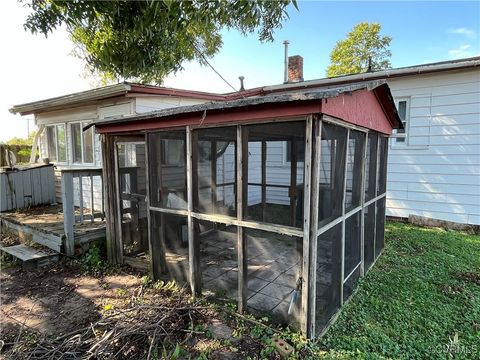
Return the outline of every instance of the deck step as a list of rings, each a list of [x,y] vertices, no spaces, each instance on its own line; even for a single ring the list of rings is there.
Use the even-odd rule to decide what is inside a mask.
[[[8,254],[18,259],[22,263],[22,267],[26,270],[39,268],[45,266],[54,262],[58,261],[59,255],[57,252],[53,253],[48,253],[44,251],[30,247],[24,244],[5,247],[0,247],[0,251]]]

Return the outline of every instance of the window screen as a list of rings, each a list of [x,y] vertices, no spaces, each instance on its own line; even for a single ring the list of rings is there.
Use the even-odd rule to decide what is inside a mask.
[[[343,192],[344,186],[345,160],[347,136],[347,129],[327,123],[323,123],[322,134],[320,160],[320,175],[319,198],[319,226],[324,225],[336,218],[342,215]]]

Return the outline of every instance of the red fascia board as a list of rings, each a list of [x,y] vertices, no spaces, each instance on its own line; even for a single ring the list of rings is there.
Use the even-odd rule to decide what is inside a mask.
[[[322,100],[308,102],[304,101],[279,104],[271,104],[261,105],[249,108],[238,108],[223,110],[215,110],[178,115],[164,118],[153,118],[140,121],[120,123],[114,123],[102,125],[97,123],[96,127],[96,131],[101,134],[121,133],[169,128],[182,127],[188,125],[194,126],[222,124],[227,125],[258,120],[275,119],[321,113],[322,107]]]

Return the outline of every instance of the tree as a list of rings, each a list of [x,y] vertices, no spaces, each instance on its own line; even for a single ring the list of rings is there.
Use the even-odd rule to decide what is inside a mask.
[[[388,48],[392,39],[390,36],[380,36],[381,25],[377,23],[360,22],[352,29],[344,40],[338,41],[330,56],[331,63],[327,70],[327,77],[365,72],[369,70],[377,70],[389,68],[391,65],[390,61],[391,53]]]
[[[7,141],[6,142],[7,145],[25,145],[32,146],[36,133],[36,131],[31,131],[28,137],[29,138],[24,138],[14,137]]]
[[[297,9],[296,0],[282,0],[278,1],[260,0],[255,1],[237,0],[191,1],[160,0],[134,1],[121,0],[117,1],[47,0],[24,0],[32,11],[24,25],[25,29],[48,36],[52,31],[64,25],[77,47],[77,52],[86,62],[89,69],[108,79],[133,79],[137,81],[160,83],[165,76],[182,68],[182,62],[196,60],[205,65],[207,60],[218,52],[222,44],[221,29],[237,29],[244,35],[258,30],[259,40],[264,41],[273,41],[273,33],[288,16],[286,9],[291,2]]]

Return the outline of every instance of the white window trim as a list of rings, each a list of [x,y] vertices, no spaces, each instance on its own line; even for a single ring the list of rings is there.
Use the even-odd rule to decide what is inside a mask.
[[[68,123],[69,127],[70,135],[70,140],[71,138],[70,144],[72,149],[70,158],[71,160],[71,164],[76,165],[95,165],[95,135],[92,130],[92,162],[85,162],[84,155],[83,131],[84,126],[90,123],[90,121],[74,121]],[[73,124],[80,124],[80,128],[81,134],[80,138],[81,152],[81,162],[76,162],[74,158],[75,154],[74,153],[74,138],[72,128]]]
[[[46,152],[48,157],[50,161],[52,161],[50,151],[49,141],[48,134],[48,128],[52,127],[54,128],[55,136],[55,151],[56,159],[53,163],[63,165],[68,164],[68,145],[67,140],[68,142],[67,131],[67,124],[65,123],[54,123],[52,124],[46,124],[43,131],[45,132],[46,146]],[[65,160],[63,161],[59,161],[58,135],[57,126],[60,126],[64,126],[64,134],[65,156]]]
[[[395,99],[395,105],[398,111],[400,101],[406,101],[406,108],[405,121],[404,119],[405,125],[405,133],[398,133],[397,130],[394,130],[391,137],[392,139],[391,143],[392,147],[404,148],[409,146],[410,123],[410,111],[411,97],[399,97]],[[400,137],[406,140],[402,142],[397,141]]]

